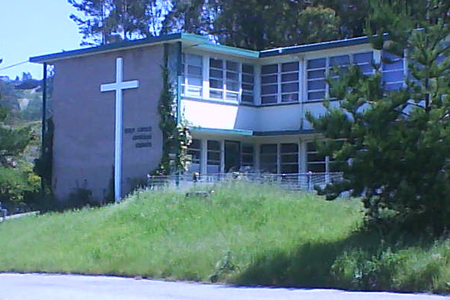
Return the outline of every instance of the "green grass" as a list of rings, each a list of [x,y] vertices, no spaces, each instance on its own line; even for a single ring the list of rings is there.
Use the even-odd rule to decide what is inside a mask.
[[[215,192],[211,198],[189,197],[177,192],[138,192],[121,204],[61,213],[55,213],[7,221],[0,224],[0,271],[107,274],[201,281],[216,281],[250,285],[325,287],[360,289],[419,291],[450,293],[450,240],[436,240],[393,234],[382,239],[377,234],[360,232],[362,217],[360,201],[344,199],[329,203],[314,195],[282,191],[271,187],[234,184],[215,187]]]

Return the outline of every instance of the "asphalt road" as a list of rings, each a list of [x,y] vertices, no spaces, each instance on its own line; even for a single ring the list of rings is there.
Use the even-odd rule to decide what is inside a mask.
[[[168,282],[152,280],[138,280],[129,278],[64,275],[20,274],[0,274],[0,300],[104,300],[141,300],[145,299],[160,300],[219,300],[282,299],[310,300],[315,299],[338,300],[404,300],[408,299],[415,300],[439,300],[450,299],[449,297],[419,294],[374,293],[364,292],[349,292],[337,290],[311,289],[293,289],[247,288],[205,284],[177,282]]]

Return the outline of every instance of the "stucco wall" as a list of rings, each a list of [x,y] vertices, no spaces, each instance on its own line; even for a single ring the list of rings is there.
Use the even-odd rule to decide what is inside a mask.
[[[256,113],[257,108],[232,104],[221,103],[198,100],[182,99],[181,108],[184,118],[188,121],[190,125],[207,128],[228,129],[243,129],[254,130],[255,126],[257,126]]]
[[[152,148],[136,148],[132,133],[123,133],[123,148],[122,189],[125,194],[130,191],[132,181],[136,178],[142,178],[159,163],[162,152],[162,134],[158,126],[159,118],[157,106],[162,86],[161,65],[163,65],[163,45],[113,52],[63,60],[55,63],[54,100],[54,117],[55,129],[54,136],[53,185],[56,196],[62,200],[78,186],[92,190],[94,199],[101,200],[110,192],[113,176],[114,154],[115,96],[115,92],[100,92],[100,84],[116,82],[116,58],[122,57],[124,66],[124,81],[139,80],[139,88],[123,91],[124,128],[152,127]]]

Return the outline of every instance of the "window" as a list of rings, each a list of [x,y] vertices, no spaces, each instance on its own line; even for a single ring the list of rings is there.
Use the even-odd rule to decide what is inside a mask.
[[[250,168],[254,167],[254,146],[250,144],[242,144],[241,147],[241,166],[244,167],[250,167]]]
[[[198,172],[200,171],[201,151],[201,140],[197,139],[193,139],[191,144],[190,144],[188,149],[188,153],[191,157],[191,166],[189,167],[189,171],[192,172]]]
[[[390,91],[397,90],[403,87],[404,83],[404,59],[400,57],[394,55],[387,52],[382,52],[382,74],[385,90]]]
[[[278,145],[276,144],[264,144],[260,146],[260,157],[261,167],[262,171],[265,171],[273,173],[277,173],[277,151]]]
[[[318,59],[307,60],[307,100],[321,100],[325,98],[326,93],[327,85],[325,80],[327,75],[326,73],[327,67],[327,58],[322,58]]]
[[[298,173],[299,168],[298,161],[298,144],[292,143],[288,144],[281,144],[280,147],[280,167],[281,173]]]
[[[183,77],[182,82],[182,94],[185,96],[198,97],[202,97],[203,73],[203,60],[202,56],[189,54],[183,54],[182,59],[182,73]]]
[[[241,64],[237,62],[219,59],[210,58],[209,78],[210,88],[209,92],[210,98],[228,101],[238,101],[242,98],[242,102],[249,103],[253,103],[254,77],[254,66],[246,64]]]
[[[207,173],[219,173],[220,171],[221,155],[221,149],[220,142],[218,141],[208,140],[207,143]]]
[[[254,66],[252,65],[246,64],[242,64],[242,96],[241,101],[244,103],[254,103]]]
[[[331,158],[332,157],[322,155],[318,152],[317,147],[315,142],[308,142],[307,145],[307,170],[314,173],[327,172],[338,172],[340,171],[335,163]]]
[[[340,71],[345,71],[348,67],[352,63],[360,67],[364,75],[372,74],[374,70],[372,65],[373,57],[373,52],[363,52],[359,53],[320,58],[307,60],[307,100],[309,101],[324,100],[328,92],[328,85],[326,81],[327,76],[331,76],[331,78],[336,78],[339,76],[334,71],[336,67]]]
[[[266,104],[281,103],[298,102],[299,96],[299,62],[290,62],[288,63],[274,64],[262,66],[261,71],[261,103]]]

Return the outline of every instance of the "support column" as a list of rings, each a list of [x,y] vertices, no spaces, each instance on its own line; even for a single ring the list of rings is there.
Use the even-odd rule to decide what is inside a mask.
[[[47,104],[47,63],[44,62],[43,67],[43,74],[42,95],[42,121],[41,130],[42,128],[41,135],[41,157],[43,158],[45,154],[46,150],[45,147],[46,139],[45,141],[45,136],[47,129],[46,122],[47,116],[46,118]],[[44,177],[41,177],[41,195],[45,197],[45,181]]]
[[[254,146],[254,164],[255,172],[260,173],[260,145],[259,143],[255,143]]]
[[[207,140],[205,139],[201,139],[200,165],[200,171],[203,175],[207,174]]]
[[[225,173],[225,142],[224,140],[220,140],[220,173],[223,174]]]

